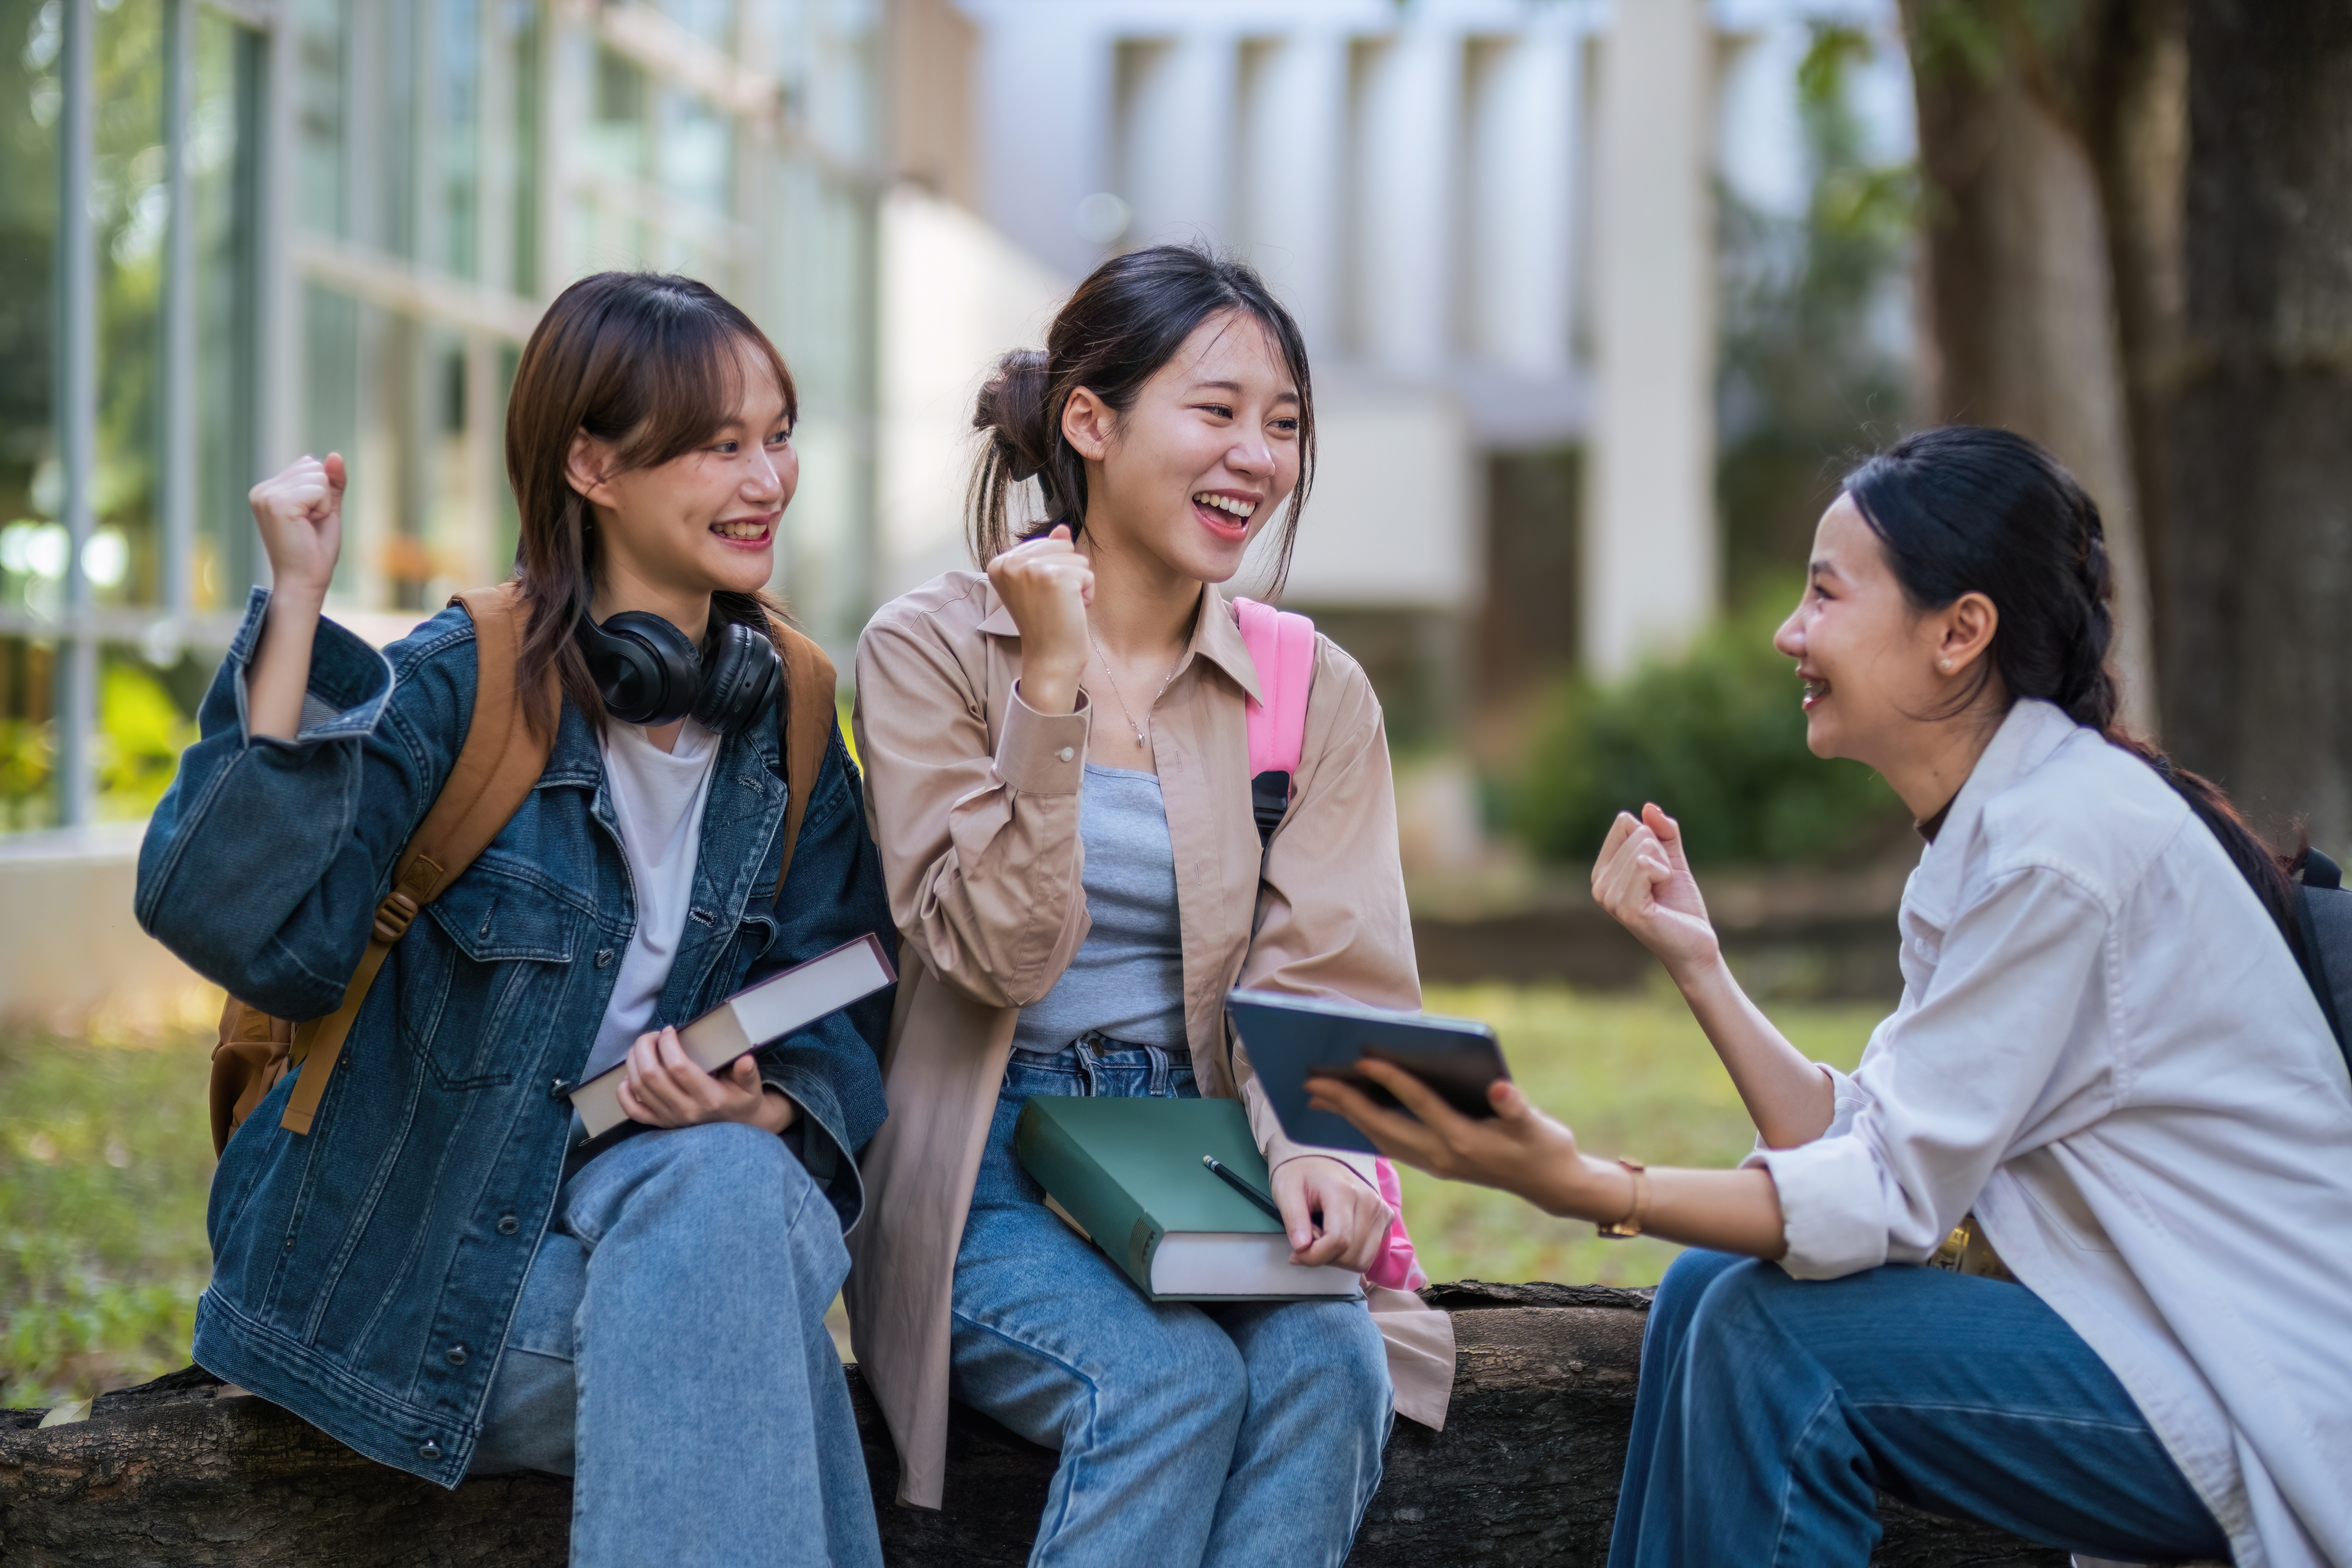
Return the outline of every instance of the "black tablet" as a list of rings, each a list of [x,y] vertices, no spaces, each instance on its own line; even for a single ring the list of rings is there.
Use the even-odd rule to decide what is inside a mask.
[[[1227,998],[1229,1016],[1285,1132],[1299,1142],[1378,1152],[1351,1124],[1334,1114],[1307,1109],[1307,1078],[1328,1075],[1355,1085],[1377,1104],[1398,1109],[1394,1098],[1355,1068],[1364,1056],[1390,1061],[1416,1075],[1455,1110],[1474,1118],[1494,1115],[1486,1092],[1494,1081],[1509,1077],[1493,1028],[1477,1021],[1234,990]]]

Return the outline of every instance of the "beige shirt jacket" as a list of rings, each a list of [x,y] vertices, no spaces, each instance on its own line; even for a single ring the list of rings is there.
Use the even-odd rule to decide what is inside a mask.
[[[936,1509],[941,1501],[950,1394],[950,1305],[954,1263],[1020,1008],[1049,992],[1088,932],[1078,811],[1091,714],[1042,715],[1014,692],[1022,664],[1018,630],[982,574],[960,570],[881,608],[859,641],[855,731],[901,947],[899,984],[883,1068],[890,1116],[860,1161],[866,1197],[846,1291],[856,1357],[897,1442],[900,1502]],[[1243,1100],[1270,1167],[1314,1152],[1286,1138],[1227,1029],[1223,996],[1234,987],[1411,1009],[1421,1001],[1400,864],[1392,784],[1381,712],[1361,668],[1320,637],[1293,805],[1264,851],[1250,808],[1244,700],[1260,688],[1229,603],[1210,585],[1188,650],[1147,721],[1176,864],[1189,1051],[1203,1094]],[[1366,1289],[1384,1336],[1399,1414],[1442,1427],[1455,1361],[1451,1320],[1408,1292]],[[1333,1151],[1369,1182],[1370,1157]]]

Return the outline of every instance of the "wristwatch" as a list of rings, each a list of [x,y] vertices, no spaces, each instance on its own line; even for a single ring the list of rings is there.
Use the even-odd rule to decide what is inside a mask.
[[[1650,1198],[1650,1189],[1645,1166],[1640,1162],[1621,1158],[1616,1163],[1631,1173],[1633,1186],[1633,1197],[1631,1210],[1624,1218],[1612,1224],[1596,1224],[1596,1230],[1600,1237],[1616,1239],[1634,1237],[1642,1235]]]

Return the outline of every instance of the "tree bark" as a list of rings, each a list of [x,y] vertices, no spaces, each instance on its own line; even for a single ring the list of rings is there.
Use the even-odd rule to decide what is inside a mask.
[[[36,1430],[38,1412],[0,1412],[0,1560],[31,1568],[235,1564],[239,1568],[443,1568],[478,1563],[504,1568],[552,1568],[565,1562],[571,1483],[538,1475],[474,1479],[450,1491],[362,1458],[282,1410],[248,1395],[220,1397],[218,1382],[195,1369],[101,1400],[89,1421]],[[1582,1286],[1434,1286],[1431,1299],[1454,1312],[1461,1355],[1448,1426],[1442,1435],[1400,1421],[1387,1450],[1385,1474],[1349,1562],[1357,1568],[1533,1564],[1592,1565],[1604,1563],[1638,1374],[1644,1294]],[[849,1374],[888,1563],[912,1568],[1024,1563],[1055,1457],[960,1407],[953,1413],[945,1508],[933,1513],[891,1503],[895,1469],[886,1429],[853,1367]],[[1941,1521],[1883,1500],[1884,1541],[1872,1561],[1887,1568],[2063,1568],[2065,1554],[2028,1546],[1984,1526]]]
[[[2124,679],[2126,721],[2145,729],[2155,723],[2157,687],[2139,496],[2101,166],[2094,155],[2106,123],[2100,43],[2112,6],[2088,3],[2068,31],[2052,36],[2019,7],[1998,0],[1902,0],[1913,60],[1923,186],[1919,263],[1921,316],[1927,328],[1918,405],[1925,419],[2003,426],[2038,440],[2070,466],[2102,510],[2116,585],[2116,663]]]
[[[2182,763],[2220,780],[2262,826],[2300,815],[2323,848],[2352,848],[2352,669],[2342,647],[2352,591],[2352,9],[2338,0],[2186,0],[2187,119],[2179,341],[2158,354],[2151,376],[2150,459],[2164,498],[2154,539],[2166,742]]]

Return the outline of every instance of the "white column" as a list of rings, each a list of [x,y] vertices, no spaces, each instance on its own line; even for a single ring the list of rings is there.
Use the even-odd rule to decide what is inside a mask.
[[[1131,98],[1122,107],[1124,158],[1119,182],[1133,211],[1129,226],[1118,243],[1123,249],[1160,243],[1229,243],[1232,226],[1227,205],[1233,165],[1232,129],[1236,116],[1237,44],[1231,37],[1215,33],[1190,33],[1151,49],[1131,86]]]
[[[1559,377],[1570,366],[1573,258],[1574,153],[1580,91],[1576,36],[1563,26],[1555,12],[1531,17],[1527,33],[1504,47],[1481,75],[1470,112],[1468,311],[1473,348],[1480,359],[1538,380]]]
[[[990,221],[1051,268],[1074,279],[1087,274],[1102,257],[1102,247],[1080,234],[1077,217],[1080,202],[1111,184],[1113,45],[1089,6],[1063,0],[985,0],[968,8],[982,25],[980,63],[983,205]]]
[[[1583,545],[1581,607],[1585,659],[1595,675],[1622,673],[1645,649],[1672,650],[1707,616],[1715,601],[1717,556],[1712,501],[1714,325],[1709,165],[1710,33],[1705,0],[1640,0],[1619,5],[1601,54],[1595,261],[1598,394]]]
[[[1339,345],[1349,47],[1345,35],[1305,28],[1272,45],[1247,84],[1242,119],[1244,129],[1239,165],[1242,238],[1254,265],[1297,320],[1312,355],[1336,352]]]
[[[1374,59],[1357,114],[1356,193],[1360,222],[1355,311],[1358,342],[1369,359],[1393,371],[1425,374],[1443,365],[1453,344],[1455,296],[1453,277],[1459,207],[1454,185],[1463,53],[1460,37],[1428,26],[1408,24]]]

